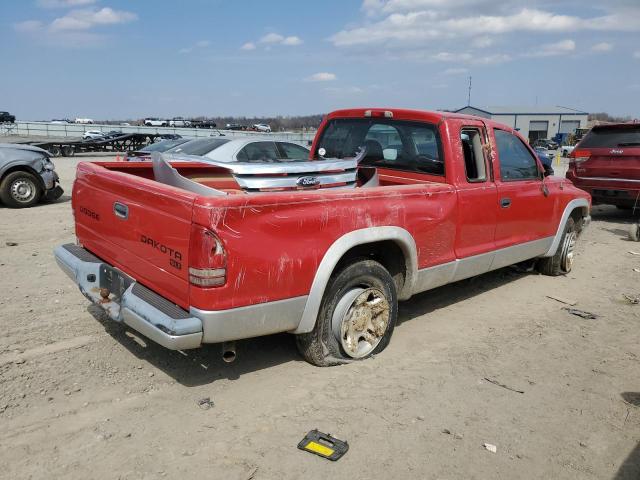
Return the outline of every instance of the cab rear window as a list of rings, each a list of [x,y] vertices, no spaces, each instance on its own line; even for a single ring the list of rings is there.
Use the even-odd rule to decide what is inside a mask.
[[[640,146],[640,124],[636,125],[629,125],[610,127],[597,127],[588,132],[584,138],[580,143],[580,148],[606,148],[632,146]]]
[[[314,155],[321,158],[347,158],[355,156],[361,147],[367,149],[362,164],[385,168],[426,173],[434,175],[445,175],[440,139],[436,125],[424,122],[416,122],[377,118],[338,118],[328,122],[322,133]]]

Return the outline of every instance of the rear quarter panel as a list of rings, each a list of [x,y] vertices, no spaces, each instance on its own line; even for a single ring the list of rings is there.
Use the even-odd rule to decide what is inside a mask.
[[[455,236],[456,195],[453,187],[445,184],[422,184],[392,187],[388,186],[358,190],[268,195],[239,195],[227,197],[223,205],[215,205],[208,199],[199,198],[194,207],[194,222],[210,228],[217,233],[223,242],[227,253],[227,282],[225,286],[211,289],[191,288],[191,302],[194,307],[205,309],[224,309],[294,297],[308,294],[318,266],[331,245],[343,235],[352,231],[375,226],[397,226],[405,229],[415,238],[420,268],[453,260],[453,243]]]

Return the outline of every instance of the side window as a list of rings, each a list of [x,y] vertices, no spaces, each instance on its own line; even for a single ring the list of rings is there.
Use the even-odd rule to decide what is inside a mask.
[[[532,179],[539,179],[539,172],[537,162],[535,158],[525,146],[519,138],[507,132],[501,130],[495,129],[496,144],[499,158],[501,178],[504,181],[512,181]]]
[[[273,162],[279,160],[279,155],[276,146],[274,142],[254,142],[247,145],[240,150],[236,156],[239,161],[252,162]]]
[[[487,180],[486,169],[486,165],[483,151],[482,132],[477,128],[463,128],[461,131],[461,143],[465,166],[467,180],[470,182],[483,182]]]
[[[281,158],[292,160],[308,160],[309,156],[309,150],[303,147],[296,144],[285,142],[276,142],[280,150],[283,154]]]

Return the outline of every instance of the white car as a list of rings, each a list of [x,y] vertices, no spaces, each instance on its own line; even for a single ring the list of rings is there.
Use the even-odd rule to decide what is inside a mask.
[[[270,133],[272,131],[270,125],[266,124],[258,123],[260,124],[254,124],[253,127],[256,130],[262,132]]]
[[[210,160],[225,163],[241,162],[246,163],[277,163],[291,161],[309,161],[309,149],[295,143],[283,141],[274,141],[270,138],[250,137],[233,139],[222,136],[217,136],[192,140],[168,150],[164,153],[170,161],[179,161]],[[201,159],[189,158],[191,156],[199,156]]]
[[[82,137],[84,139],[96,139],[104,137],[106,135],[102,132],[97,130],[88,130],[90,131],[85,131]]]
[[[166,120],[162,120],[157,118],[146,118],[144,121],[144,125],[147,126],[164,127],[168,126],[168,122]]]
[[[74,122],[74,123],[79,124],[93,124],[94,122],[92,119],[88,118],[76,118]]]
[[[566,157],[574,150],[575,146],[564,145],[562,146],[561,147],[561,153],[563,157]]]

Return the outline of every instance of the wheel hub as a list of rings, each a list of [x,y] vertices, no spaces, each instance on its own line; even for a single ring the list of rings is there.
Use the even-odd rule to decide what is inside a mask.
[[[33,184],[27,180],[23,179],[17,179],[11,186],[11,194],[13,198],[17,201],[22,202],[28,202],[34,197],[35,193],[35,188]]]
[[[569,272],[571,271],[574,259],[574,249],[576,241],[577,236],[575,231],[569,231],[565,236],[565,238],[562,249],[561,262],[561,269],[565,272]]]
[[[361,358],[370,354],[378,345],[386,333],[390,316],[390,305],[383,292],[376,288],[356,288],[347,292],[338,303],[332,318],[332,326],[334,334],[337,338],[346,354],[353,358]]]

